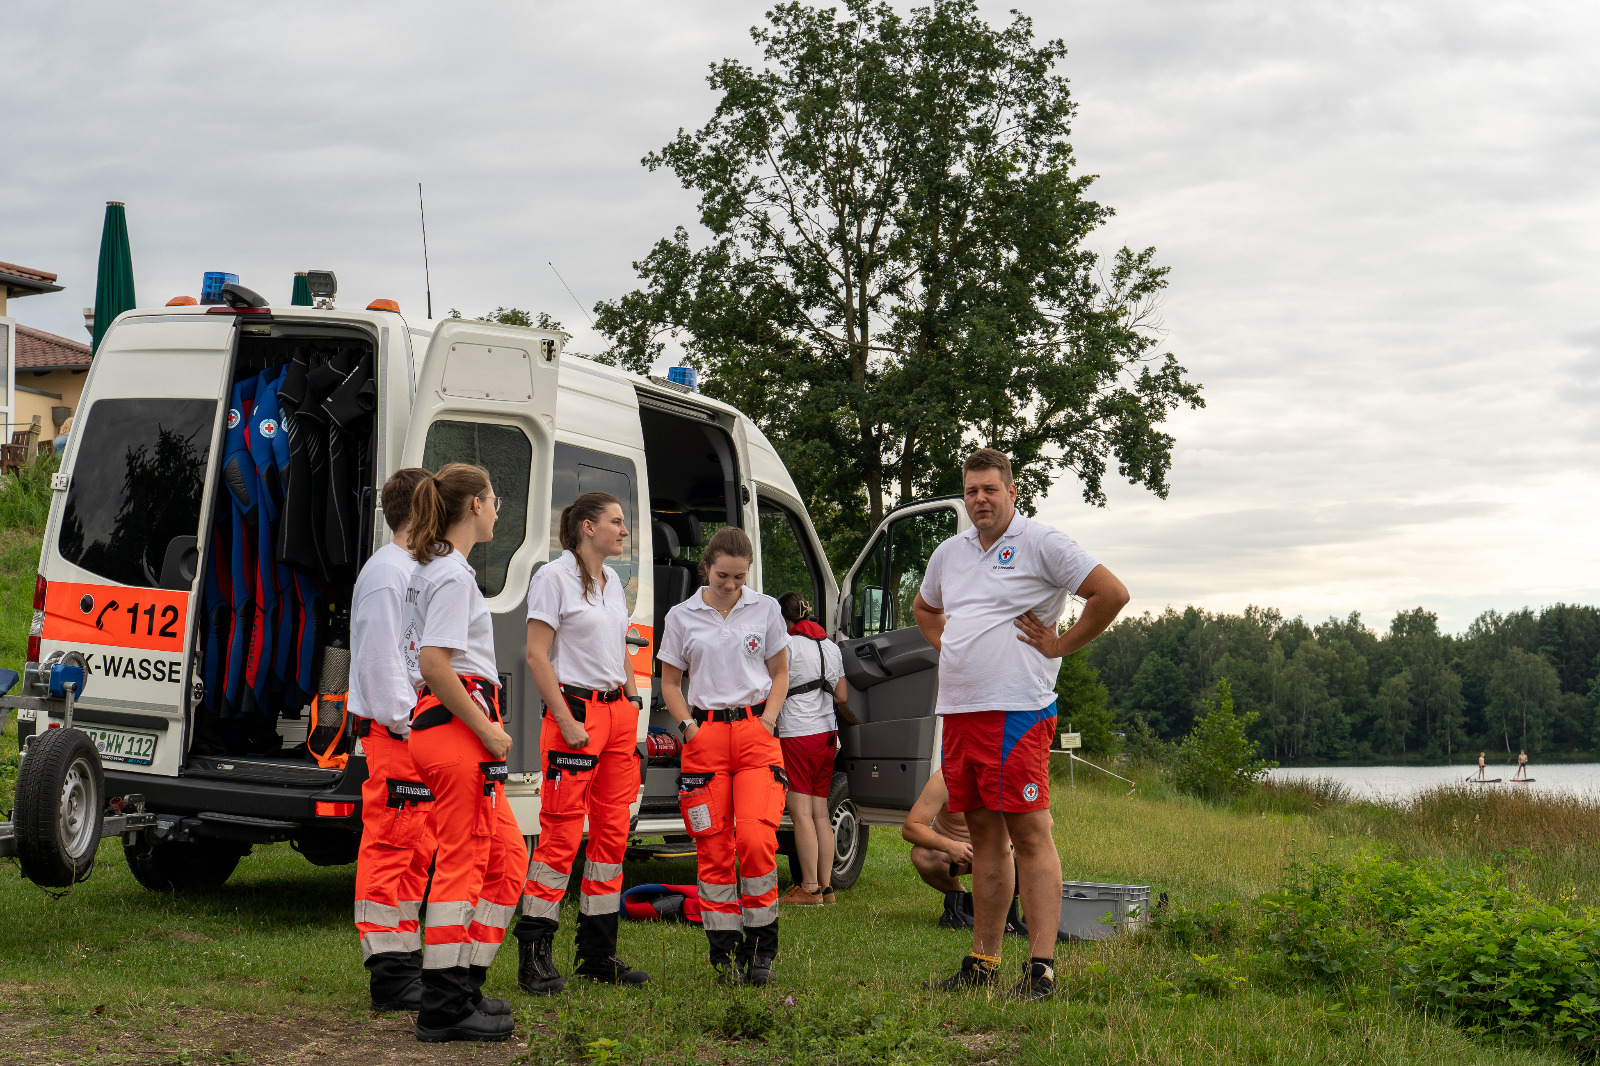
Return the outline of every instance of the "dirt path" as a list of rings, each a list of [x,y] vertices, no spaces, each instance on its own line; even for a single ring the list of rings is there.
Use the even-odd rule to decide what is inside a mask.
[[[508,1064],[528,1050],[526,1030],[502,1044],[421,1044],[414,1039],[411,1015],[391,1014],[355,1019],[324,1015],[269,1016],[228,1014],[184,1008],[152,1024],[153,1014],[134,1020],[93,1013],[71,1017],[15,1010],[0,1014],[0,1063],[26,1063],[30,1066],[84,1066],[115,1063],[121,1066],[196,1066],[228,1063],[255,1066],[386,1066],[390,1064]]]

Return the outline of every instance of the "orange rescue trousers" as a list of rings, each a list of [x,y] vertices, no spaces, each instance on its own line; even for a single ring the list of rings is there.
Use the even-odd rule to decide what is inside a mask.
[[[442,707],[434,696],[425,693],[414,712],[409,744],[422,780],[434,794],[433,823],[438,842],[433,880],[426,909],[422,972],[423,988],[418,1027],[447,1028],[468,1016],[482,999],[481,987],[519,903],[528,858],[520,831],[504,794],[507,763],[493,758],[469,727]],[[462,681],[495,722],[500,721],[496,688],[486,681],[463,676]],[[443,711],[449,718],[421,729],[417,724],[440,720],[431,710]]]
[[[360,717],[355,730],[365,753],[368,776],[362,787],[362,836],[357,860],[354,916],[374,1004],[402,1003],[420,978],[422,947],[419,918],[436,844],[431,822],[432,794],[419,776],[405,738]]]
[[[713,965],[730,959],[747,966],[753,956],[772,958],[777,954],[778,880],[776,831],[784,809],[786,780],[779,741],[758,719],[759,709],[741,708],[729,711],[695,712],[702,725],[683,750],[678,799],[688,833],[696,842],[699,902]]]
[[[637,740],[639,710],[619,691],[591,693],[586,700],[566,689],[567,708],[588,731],[588,744],[580,749],[565,743],[554,717],[547,712],[541,728],[540,742],[544,760],[539,842],[531,857],[515,936],[530,944],[555,933],[559,920],[559,907],[571,879],[574,860],[588,819],[586,862],[581,879],[576,958],[603,962],[615,955],[624,861],[632,804],[637,797],[641,778]]]

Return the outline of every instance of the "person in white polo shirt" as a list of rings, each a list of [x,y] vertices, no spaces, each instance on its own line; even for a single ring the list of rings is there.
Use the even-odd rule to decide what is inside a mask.
[[[776,830],[783,812],[787,779],[776,731],[788,687],[788,632],[776,600],[745,587],[755,551],[745,531],[729,526],[716,531],[704,551],[700,565],[705,587],[669,611],[658,651],[663,698],[685,741],[679,782],[680,806],[687,832],[696,841],[699,901],[712,964],[721,984],[769,984],[778,947],[778,890]],[[688,674],[687,700],[682,686]]]
[[[1015,878],[1030,931],[1031,957],[1015,993],[1024,999],[1044,998],[1054,990],[1053,958],[1060,911],[1061,871],[1049,808],[1049,749],[1056,722],[1054,690],[1061,658],[1082,648],[1108,627],[1128,601],[1127,588],[1065,533],[1019,514],[1009,457],[985,447],[972,453],[963,464],[964,503],[973,527],[942,542],[930,558],[914,608],[919,629],[939,653],[939,690],[936,709],[942,720],[942,759],[951,812],[965,813],[973,848],[974,945],[957,974],[931,986],[951,990],[984,987],[997,979],[1006,914]],[[1070,594],[1085,600],[1079,618],[1065,633],[1056,630]],[[1015,876],[1007,841],[1015,848]]]

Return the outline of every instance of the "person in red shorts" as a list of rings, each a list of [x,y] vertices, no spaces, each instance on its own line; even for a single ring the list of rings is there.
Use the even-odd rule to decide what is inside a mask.
[[[790,685],[778,723],[778,734],[789,781],[787,801],[802,878],[779,902],[784,905],[813,906],[836,902],[831,883],[834,836],[828,803],[838,746],[835,701],[844,702],[847,696],[841,651],[811,616],[812,606],[797,592],[787,592],[777,600],[790,636],[788,669]]]
[[[1061,659],[1085,646],[1114,620],[1129,598],[1123,584],[1064,533],[1019,514],[1009,458],[997,450],[982,447],[963,462],[964,503],[973,527],[942,542],[930,557],[914,607],[918,628],[939,653],[939,688],[936,709],[943,722],[942,759],[951,812],[965,814],[973,848],[974,947],[956,974],[931,986],[946,990],[981,988],[997,980],[1007,906],[1016,884],[1030,931],[1031,958],[1015,991],[1022,999],[1042,999],[1054,990],[1053,959],[1060,914],[1061,870],[1049,807],[1049,750],[1056,723],[1054,690]],[[1070,594],[1085,600],[1077,621],[1063,633],[1056,630]],[[1014,846],[1015,874],[1007,839]]]

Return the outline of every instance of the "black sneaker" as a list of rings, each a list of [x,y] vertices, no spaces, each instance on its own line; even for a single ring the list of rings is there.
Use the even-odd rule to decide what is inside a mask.
[[[514,1022],[510,1016],[489,1016],[476,1009],[452,1025],[437,1029],[425,1027],[419,1023],[415,1028],[415,1037],[422,1042],[472,1041],[499,1042],[508,1039],[514,1031]]]
[[[966,893],[958,890],[944,892],[944,909],[939,920],[939,927],[950,929],[968,929],[974,927],[974,918],[970,908],[966,906]]]
[[[951,977],[941,980],[925,982],[923,986],[926,990],[943,991],[959,991],[983,988],[993,984],[997,978],[997,971],[993,968],[985,966],[974,956],[968,955],[962,961],[960,970]]]
[[[1053,994],[1055,987],[1055,977],[1053,967],[1044,963],[1029,961],[1023,976],[1014,989],[1014,995],[1021,1000],[1035,1001],[1047,998]]]
[[[557,993],[564,989],[565,981],[555,967],[552,957],[553,934],[547,934],[531,941],[518,940],[519,963],[518,968],[518,984],[523,991],[535,995],[547,995]]]
[[[590,959],[580,958],[575,966],[574,975],[605,983],[635,986],[649,982],[649,974],[645,971],[632,968],[616,956],[610,956],[602,959]]]
[[[763,986],[771,983],[773,976],[774,956],[758,954],[751,959],[746,974],[746,982],[755,986]]]

